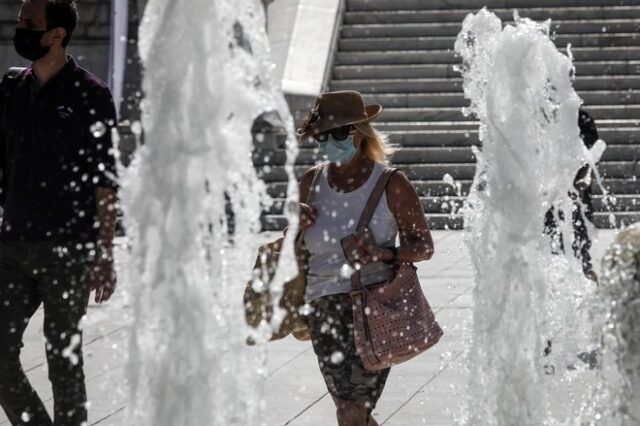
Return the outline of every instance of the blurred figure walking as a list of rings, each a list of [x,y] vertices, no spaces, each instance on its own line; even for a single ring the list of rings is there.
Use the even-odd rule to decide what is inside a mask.
[[[597,282],[598,278],[593,266],[590,250],[592,244],[585,219],[591,222],[593,218],[592,184],[595,175],[590,165],[586,164],[578,170],[574,182],[575,191],[571,191],[570,195],[575,202],[572,211],[572,221],[574,233],[574,240],[572,244],[574,255],[580,260],[584,275],[593,281]],[[586,110],[580,108],[578,122],[580,130],[580,136],[586,148],[591,149],[599,138],[594,120]],[[545,231],[552,239],[552,251],[557,252],[564,252],[564,243],[554,212],[554,207],[547,212],[545,219]],[[564,221],[564,212],[559,211],[557,216],[560,221]]]

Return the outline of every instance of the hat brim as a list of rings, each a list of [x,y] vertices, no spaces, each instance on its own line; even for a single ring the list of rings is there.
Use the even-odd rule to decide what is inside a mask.
[[[378,104],[373,104],[365,107],[365,111],[367,115],[367,118],[351,122],[345,122],[342,126],[350,125],[363,124],[368,124],[376,120],[380,115],[383,111],[382,105]],[[303,132],[299,131],[298,133],[300,143],[304,142],[315,134],[319,134],[330,130],[336,127],[329,124],[324,126],[322,124],[316,128],[310,129]]]

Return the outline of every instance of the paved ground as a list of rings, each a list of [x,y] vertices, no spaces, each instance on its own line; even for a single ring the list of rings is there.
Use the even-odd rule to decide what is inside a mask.
[[[462,232],[434,232],[437,253],[432,260],[419,265],[419,271],[425,291],[446,334],[439,345],[425,354],[392,370],[387,386],[374,414],[381,424],[409,426],[422,425],[452,425],[459,414],[467,375],[463,363],[462,354],[467,343],[472,307],[473,278],[467,253],[462,243]],[[269,344],[269,368],[268,389],[277,391],[267,392],[267,408],[264,418],[264,426],[296,425],[323,426],[335,424],[332,403],[326,392],[310,344],[289,339]],[[90,425],[124,425],[125,391],[121,385],[126,365],[127,315],[128,307],[122,299],[116,297],[113,303],[103,306],[91,306],[85,332],[86,373],[90,402]],[[42,317],[40,311],[27,330],[22,358],[30,379],[50,406],[51,390],[46,378],[46,368],[41,330]],[[611,231],[600,231],[592,253],[598,262],[615,234]],[[0,426],[8,425],[6,418],[0,413]]]

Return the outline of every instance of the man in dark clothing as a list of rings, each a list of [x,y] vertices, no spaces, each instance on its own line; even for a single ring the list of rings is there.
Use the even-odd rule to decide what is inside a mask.
[[[572,213],[572,220],[574,232],[574,240],[572,246],[575,255],[581,262],[584,274],[590,279],[597,282],[597,276],[593,268],[590,252],[591,244],[585,219],[591,221],[593,216],[593,210],[591,186],[594,174],[589,165],[584,165],[578,171],[574,180],[574,190],[569,195],[576,201]],[[594,120],[586,110],[580,108],[578,123],[580,131],[580,136],[584,144],[588,149],[592,148],[599,138]],[[547,213],[545,219],[545,232],[552,237],[552,245],[561,251],[565,251],[562,236],[558,229],[553,207]],[[561,210],[558,215],[559,220],[564,220],[564,214]]]
[[[107,301],[114,292],[116,283],[112,251],[116,213],[115,161],[112,151],[112,131],[116,123],[115,109],[109,89],[103,82],[78,66],[65,52],[77,22],[77,10],[73,0],[27,0],[22,3],[14,40],[16,52],[34,63],[14,78],[5,77],[0,84],[0,159],[3,217],[0,233],[0,404],[13,425],[61,425],[78,426],[87,422],[86,395],[83,368],[81,319],[85,316],[91,290],[95,290],[97,303]],[[54,399],[54,422],[26,377],[19,359],[23,335],[29,321],[41,304],[44,309],[44,330],[47,358]]]

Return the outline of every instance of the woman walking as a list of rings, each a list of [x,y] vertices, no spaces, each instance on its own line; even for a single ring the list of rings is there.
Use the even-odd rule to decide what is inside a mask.
[[[357,352],[354,341],[352,301],[350,296],[352,265],[347,259],[341,241],[353,234],[373,189],[387,168],[385,164],[390,151],[382,135],[370,125],[383,112],[380,105],[365,106],[361,93],[353,91],[327,92],[320,96],[299,130],[301,140],[314,139],[327,162],[310,169],[304,174],[300,186],[300,199],[305,201],[310,190],[315,190],[312,207],[301,203],[301,224],[304,229],[305,247],[309,252],[307,280],[305,298],[312,308],[308,321],[313,347],[318,359],[321,372],[337,408],[338,426],[378,426],[371,414],[384,388],[390,369],[378,370],[366,370]],[[393,278],[396,264],[417,262],[430,259],[434,251],[433,243],[416,190],[404,174],[397,171],[392,174],[369,225],[370,232],[356,241],[361,283],[366,286],[387,281]],[[316,171],[322,174],[315,188],[311,188]],[[396,248],[396,239],[399,234],[401,244]]]

